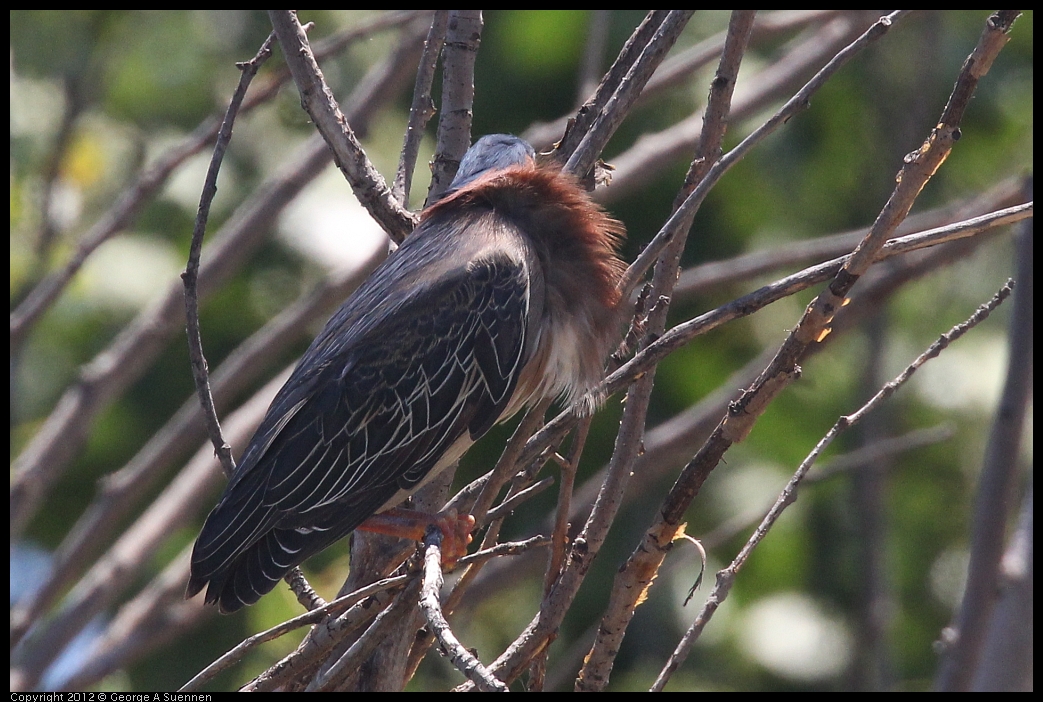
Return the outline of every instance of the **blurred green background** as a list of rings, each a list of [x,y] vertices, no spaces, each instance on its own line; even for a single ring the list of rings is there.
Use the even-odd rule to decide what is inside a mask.
[[[233,62],[250,59],[271,28],[261,11],[82,11],[11,11],[11,309],[41,275],[69,259],[79,239],[124,189],[137,170],[224,107],[239,77]],[[903,155],[917,148],[941,112],[961,64],[978,39],[986,12],[918,12],[845,67],[800,114],[725,177],[697,216],[684,257],[687,266],[870,224],[888,197]],[[926,368],[887,405],[883,421],[889,436],[943,424],[953,430],[950,440],[897,456],[886,470],[885,575],[892,607],[885,683],[893,689],[925,689],[937,667],[932,645],[957,604],[965,569],[969,508],[1005,365],[1004,309]],[[862,587],[850,475],[809,486],[753,558],[670,689],[851,689],[858,686],[856,611]],[[100,247],[33,332],[11,366],[11,457],[16,457],[81,370],[140,311],[175,281],[184,264],[209,151],[205,149],[179,170],[128,229]],[[338,265],[350,265],[382,244],[373,232],[355,237],[349,187],[331,166],[279,220],[249,263],[202,305],[203,338],[211,369],[248,336]],[[763,508],[835,418],[865,402],[870,330],[850,331],[804,365],[803,380],[787,390],[708,482],[690,512],[688,533],[700,537],[727,521]],[[520,132],[574,111],[591,11],[488,11],[476,71],[473,133]],[[125,464],[194,391],[183,338],[179,334],[145,373],[94,423],[87,445],[53,491],[12,558],[12,599],[33,580],[28,563],[44,562],[89,503],[99,479]],[[916,205],[920,210],[971,197],[1007,178],[1029,175],[1033,158],[1032,12],[1020,17],[1007,45],[971,103],[959,144]],[[1002,235],[950,267],[913,282],[887,301],[876,322],[884,343],[879,377],[888,380],[950,326],[964,319],[1012,274],[1012,239]],[[803,293],[697,340],[661,365],[649,423],[653,427],[700,400],[760,352],[779,343],[812,295]],[[203,626],[97,683],[97,690],[173,689],[245,636],[299,613],[291,595],[280,590],[233,617],[210,617]],[[273,102],[239,119],[208,229],[213,232],[314,131],[291,84]],[[680,546],[637,614],[617,660],[610,690],[646,690],[709,590],[706,584],[686,609],[680,605],[697,569],[694,551]],[[567,690],[605,603],[614,571],[631,550],[677,471],[647,481],[635,475],[633,494],[552,649],[551,682]],[[540,564],[529,579],[500,584],[458,620],[460,637],[489,661],[523,629],[539,603]],[[627,260],[663,225],[688,159],[656,163],[655,174],[607,206],[628,228]],[[716,63],[632,113],[604,152],[606,162],[701,107]],[[411,84],[374,118],[363,145],[385,178],[392,179],[409,107]],[[323,63],[323,72],[340,100],[394,44],[395,32],[385,30]],[[594,423],[579,482],[608,460],[621,409],[616,396]],[[243,684],[297,645],[299,633],[262,647],[208,688],[216,690]],[[681,321],[754,289],[782,273],[721,288],[672,308],[672,322]],[[331,597],[346,571],[346,549],[339,545],[309,562],[306,571],[321,593]],[[365,12],[303,11],[313,42],[371,17]],[[508,537],[537,533],[555,498],[553,488],[507,522]],[[467,456],[456,483],[487,470],[509,432],[501,426]],[[644,15],[639,11],[612,11],[602,71]],[[726,28],[728,14],[697,12],[674,53]],[[788,35],[751,46],[739,83],[787,50]],[[431,654],[410,688],[442,689],[462,679]],[[155,556],[154,574],[193,539],[210,503]],[[712,548],[706,581],[740,549],[749,528]],[[432,121],[414,181],[412,207],[421,205],[435,129]],[[759,115],[730,125],[728,149],[782,103],[777,101]],[[271,374],[291,362],[310,340],[302,337],[294,348],[270,360]],[[40,233],[47,219],[55,229],[53,244],[41,254]],[[57,156],[54,147],[68,113],[76,117]],[[46,218],[40,210],[47,183],[53,188]],[[852,434],[837,444],[832,455],[854,447]],[[282,65],[278,50],[261,75]]]

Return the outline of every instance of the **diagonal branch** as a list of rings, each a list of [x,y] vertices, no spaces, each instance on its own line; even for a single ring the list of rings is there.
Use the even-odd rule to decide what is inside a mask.
[[[630,68],[577,146],[575,152],[571,153],[563,170],[583,178],[593,167],[595,162],[618,127],[630,111],[654,71],[661,63],[695,11],[673,10],[666,16],[648,43],[642,47],[641,54]]]
[[[359,201],[395,242],[400,242],[412,231],[417,219],[398,202],[380,174],[369,160],[326,83],[316,61],[305,33],[293,10],[278,11],[272,10],[269,15],[292,75],[300,93],[302,105],[309,114],[332,152],[335,163],[345,176]]]
[[[936,357],[953,342],[986,319],[1011,293],[1014,281],[1008,281],[990,301],[980,306],[972,316],[943,335],[911,363],[893,380],[885,384],[874,396],[855,412],[840,418],[801,463],[780,495],[741,550],[727,567],[718,572],[716,584],[699,614],[680,642],[649,691],[662,691],[670,677],[683,662],[710,619],[728,595],[738,573],[785,509],[796,500],[798,487],[818,458],[839,434],[855,425],[870,412],[878,408],[912,377],[913,373],[929,360]]]

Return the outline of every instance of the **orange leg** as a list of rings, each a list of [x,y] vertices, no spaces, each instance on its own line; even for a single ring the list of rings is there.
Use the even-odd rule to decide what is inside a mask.
[[[470,515],[457,515],[455,510],[436,515],[398,508],[394,508],[368,518],[358,529],[418,541],[423,541],[427,528],[432,525],[440,529],[443,535],[442,560],[444,564],[451,564],[467,553],[467,546],[472,541],[471,532],[475,524],[475,518]]]

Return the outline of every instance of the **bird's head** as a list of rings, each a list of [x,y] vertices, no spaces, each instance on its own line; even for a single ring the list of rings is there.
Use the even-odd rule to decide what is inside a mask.
[[[504,134],[490,134],[482,137],[468,150],[461,161],[459,168],[447,192],[452,192],[467,185],[486,173],[520,165],[532,165],[535,161],[535,151],[529,143],[516,136]]]

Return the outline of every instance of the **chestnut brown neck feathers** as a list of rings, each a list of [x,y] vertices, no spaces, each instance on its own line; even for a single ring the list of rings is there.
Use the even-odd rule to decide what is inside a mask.
[[[485,212],[501,219],[523,235],[538,258],[539,273],[529,281],[543,289],[531,291],[533,300],[541,300],[540,322],[532,337],[538,341],[518,387],[520,403],[563,393],[569,403],[575,403],[600,381],[609,349],[617,341],[620,327],[620,293],[616,287],[626,266],[615,254],[625,232],[623,225],[594,203],[574,178],[555,169],[526,164],[513,166],[477,177],[424,212],[423,221],[447,212]],[[589,412],[600,402],[599,398],[589,398],[577,408]]]
[[[428,219],[442,209],[452,207],[485,207],[496,210],[523,229],[550,258],[544,267],[561,266],[571,275],[559,276],[559,283],[567,289],[573,286],[584,286],[584,298],[593,287],[599,303],[606,308],[616,308],[619,303],[619,293],[616,286],[626,267],[618,257],[616,251],[625,234],[624,225],[610,216],[594,202],[573,177],[553,168],[530,165],[519,165],[484,175],[425,210],[422,217]]]

